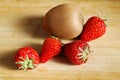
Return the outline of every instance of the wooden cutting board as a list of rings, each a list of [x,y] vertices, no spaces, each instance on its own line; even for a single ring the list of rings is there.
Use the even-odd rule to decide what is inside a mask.
[[[0,0],[0,80],[120,80],[120,0],[68,0]],[[44,64],[40,64],[39,67],[33,70],[25,71],[17,70],[16,66],[14,64],[13,60],[15,52],[20,48],[26,46],[31,46],[35,48],[38,52],[40,52],[43,41],[47,36],[49,36],[46,32],[42,30],[42,19],[46,12],[53,7],[63,3],[77,3],[81,6],[81,10],[85,19],[85,21],[92,16],[97,15],[98,15],[103,18],[106,18],[107,30],[106,34],[98,39],[94,40],[90,42],[89,43],[93,52],[94,53],[90,54],[89,59],[85,64],[77,66],[70,64],[68,60],[67,59],[60,56],[56,57]],[[61,40],[66,43],[70,41],[68,40]]]

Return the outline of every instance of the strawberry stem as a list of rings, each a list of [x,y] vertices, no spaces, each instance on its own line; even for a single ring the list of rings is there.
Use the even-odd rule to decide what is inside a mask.
[[[107,19],[102,19],[103,21],[107,21]]]
[[[82,59],[84,61],[81,63],[86,63],[84,62],[88,59],[88,55],[90,52],[89,47],[87,45],[84,49],[84,50],[79,47],[79,50],[83,53],[79,53],[78,55],[79,59]]]
[[[23,61],[16,62],[16,64],[20,64],[21,66],[20,65],[19,69],[24,70],[26,70],[30,68],[30,69],[34,69],[35,66],[33,64],[33,60],[31,59],[29,59],[28,55],[26,55],[26,59],[22,58],[24,57],[18,57]]]
[[[51,37],[56,39],[59,40],[59,38],[58,37],[53,36]]]

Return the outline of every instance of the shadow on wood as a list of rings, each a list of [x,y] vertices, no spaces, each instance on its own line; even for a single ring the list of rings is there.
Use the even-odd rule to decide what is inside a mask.
[[[40,54],[42,48],[42,44],[40,44],[34,43],[33,45],[33,42],[30,46],[32,47]]]
[[[14,51],[5,52],[3,53],[4,57],[3,55],[2,59],[0,59],[0,66],[2,66],[4,68],[9,69],[13,69],[14,70],[18,68],[15,66],[14,60],[14,56],[16,52],[16,50],[12,50]]]
[[[54,57],[53,60],[57,63],[69,65],[72,65],[68,59],[64,56],[61,54],[59,55]]]
[[[23,33],[24,31],[26,35],[27,34],[34,38],[45,38],[49,36],[51,36],[44,30],[43,29],[43,16],[28,16],[24,17],[18,20],[19,21],[15,24],[17,25],[21,28],[19,29],[22,29]]]

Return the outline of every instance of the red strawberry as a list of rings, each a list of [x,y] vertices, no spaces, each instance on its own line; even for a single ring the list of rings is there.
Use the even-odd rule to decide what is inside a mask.
[[[106,31],[106,26],[104,22],[105,21],[100,18],[96,16],[94,16],[89,19],[88,20],[86,24],[84,25],[83,32],[82,32],[80,37],[82,41],[83,40],[86,41],[90,41],[99,37],[103,35]]]
[[[31,47],[23,47],[25,48],[20,48],[15,55],[14,62],[15,60],[15,63],[19,69],[25,70],[29,69],[33,69],[39,65],[40,61],[39,54]]]
[[[43,63],[47,62],[49,60],[60,53],[61,51],[62,45],[60,41],[61,40],[59,40],[56,38],[46,38],[43,44],[42,50],[40,56],[40,62]]]
[[[77,40],[71,43],[65,44],[63,47],[63,53],[70,61],[71,62],[76,65],[79,65],[84,63],[88,60],[88,56],[90,52],[89,45],[85,42],[81,40]]]

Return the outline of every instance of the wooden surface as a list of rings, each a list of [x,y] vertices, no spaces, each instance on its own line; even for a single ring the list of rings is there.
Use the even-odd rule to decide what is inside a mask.
[[[0,80],[120,80],[120,0],[0,0]],[[60,56],[56,57],[53,59],[44,64],[40,64],[39,67],[33,70],[29,71],[23,71],[17,70],[15,64],[14,66],[13,58],[16,51],[20,48],[26,46],[31,46],[35,48],[39,53],[44,39],[48,36],[42,29],[42,19],[46,12],[53,7],[63,3],[76,3],[80,4],[81,10],[84,16],[86,23],[86,20],[90,17],[94,15],[98,15],[103,18],[107,19],[106,23],[108,27],[107,26],[107,31],[105,35],[98,39],[90,42],[89,43],[93,52],[94,53],[90,54],[89,59],[87,63],[79,66],[72,65],[64,58]],[[68,42],[67,40],[63,40],[64,43]]]

